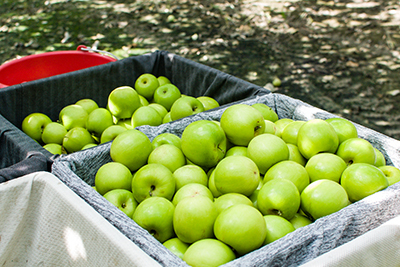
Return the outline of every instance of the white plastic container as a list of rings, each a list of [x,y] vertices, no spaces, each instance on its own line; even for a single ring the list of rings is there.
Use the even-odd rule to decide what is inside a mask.
[[[150,258],[147,254],[113,226],[81,198],[57,178],[49,172],[36,172],[1,184],[0,186],[0,266],[147,266],[160,266],[154,259]]]

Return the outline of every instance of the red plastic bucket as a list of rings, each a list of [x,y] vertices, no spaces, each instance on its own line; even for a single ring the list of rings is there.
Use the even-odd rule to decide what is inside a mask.
[[[48,77],[99,65],[115,61],[118,59],[97,53],[89,52],[90,49],[83,46],[78,46],[77,51],[63,51],[49,52],[27,56],[10,61],[0,66],[0,88]]]

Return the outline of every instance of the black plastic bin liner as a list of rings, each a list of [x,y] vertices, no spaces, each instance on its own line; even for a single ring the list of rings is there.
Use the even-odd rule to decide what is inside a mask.
[[[20,128],[24,118],[32,112],[43,112],[53,120],[57,120],[60,110],[67,105],[72,104],[83,98],[90,98],[96,101],[100,107],[106,107],[109,93],[118,86],[127,85],[134,87],[135,80],[143,73],[151,73],[157,76],[165,76],[185,94],[197,97],[204,95],[213,97],[222,105],[257,95],[269,93],[267,89],[253,84],[212,68],[164,51],[157,51],[150,54],[126,58],[121,60],[77,71],[7,87],[0,90],[0,113],[13,124]]]
[[[156,51],[156,52],[144,55],[131,57],[114,62],[51,77],[7,87],[0,90],[0,114],[7,120],[17,127],[8,137],[10,143],[14,145],[16,149],[40,152],[50,159],[51,155],[45,149],[41,147],[32,139],[26,139],[26,135],[20,130],[23,119],[32,112],[40,112],[46,114],[54,121],[58,120],[59,113],[62,108],[84,98],[90,98],[96,101],[100,107],[106,107],[109,93],[118,86],[127,85],[134,87],[135,80],[143,73],[151,73],[157,76],[165,76],[185,94],[197,97],[205,95],[215,98],[222,105],[258,95],[271,93],[266,89],[255,85],[220,71],[173,54],[166,51]],[[8,154],[16,159],[1,159],[1,161],[10,160],[14,162],[21,160],[21,156],[17,154]]]
[[[228,263],[222,266],[299,266],[355,238],[393,218],[400,214],[400,183],[396,183],[384,190],[376,193],[345,208],[333,214],[318,219],[314,223],[299,229],[272,243]],[[109,142],[91,149],[59,157],[54,163],[52,172],[69,187],[84,199],[111,223],[147,253],[164,266],[187,266],[182,260],[172,254],[158,241],[121,211],[106,200],[92,188],[97,170],[104,164],[111,161],[109,152],[111,143]],[[315,118],[324,119],[337,116],[303,102],[280,94],[271,93],[239,102],[247,104],[262,103],[266,104],[275,110],[280,118],[290,118],[296,120],[309,120]],[[378,149],[382,151],[388,164],[400,168],[400,141],[394,139],[355,123],[360,137],[367,139]],[[159,134],[167,132],[181,135],[185,127],[195,120],[218,120],[224,111],[231,103],[219,109],[202,113],[163,125],[155,127],[147,126],[141,126],[137,128],[146,134],[151,140]]]

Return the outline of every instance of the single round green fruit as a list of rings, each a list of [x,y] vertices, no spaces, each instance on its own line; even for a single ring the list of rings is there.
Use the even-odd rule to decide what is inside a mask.
[[[146,98],[146,99],[151,100],[153,97],[155,91],[159,86],[159,82],[157,78],[157,77],[150,73],[144,73],[137,78],[135,82],[135,89],[138,93]]]
[[[173,218],[173,227],[178,238],[184,242],[189,243],[193,243],[199,240],[207,238],[211,238],[214,236],[213,229],[215,220],[218,214],[214,202],[207,197],[203,196],[198,196],[196,197],[187,197],[178,202],[175,208],[175,212]]]
[[[208,96],[201,96],[196,98],[203,104],[204,110],[205,111],[210,110],[216,108],[220,106],[218,102],[213,98]]]
[[[169,144],[174,145],[180,149],[181,149],[181,138],[178,136],[174,134],[170,133],[163,133],[158,135],[152,140],[152,144],[154,149],[164,144]]]
[[[166,84],[161,86],[160,86],[155,90],[154,95],[154,102],[159,104],[163,106],[168,110],[169,112],[174,102],[181,97],[181,93],[179,89],[175,85],[171,84]]]
[[[273,122],[269,120],[264,120],[265,122],[265,129],[264,133],[274,134],[275,135],[277,130],[276,128],[276,124]]]
[[[95,143],[95,141],[91,135],[88,131],[88,130],[82,127],[75,127],[71,129],[70,129],[65,135],[63,139],[62,145],[67,152],[70,153],[76,152],[82,150],[82,148],[86,145],[91,143]]]
[[[176,188],[176,192],[178,190],[186,184],[195,183],[201,184],[205,186],[208,186],[208,177],[205,171],[200,167],[196,165],[184,165],[177,169],[173,172],[173,175],[175,179]]]
[[[100,141],[101,136],[104,131],[104,130],[113,125],[114,125],[113,120],[112,113],[111,115],[110,111],[104,108],[98,108],[96,109],[95,109],[88,115],[86,123],[86,128],[97,141]]]
[[[138,204],[134,198],[133,195],[131,191],[126,189],[113,189],[104,194],[103,197],[109,201],[112,204],[118,208],[123,212],[130,218],[132,218],[135,210],[138,205]]]
[[[237,155],[243,156],[247,156],[247,147],[245,146],[234,146],[230,148],[229,148],[227,152],[226,153],[225,157],[232,156],[239,156]]]
[[[358,133],[357,129],[353,123],[346,119],[338,117],[334,117],[336,118],[330,118],[325,120],[332,125],[336,132],[338,136],[339,140],[339,144],[350,138],[356,138],[358,137]]]
[[[400,170],[397,168],[393,166],[389,165],[384,165],[386,166],[382,166],[378,167],[385,175],[388,181],[388,184],[389,186],[394,184],[400,181]]]
[[[163,85],[172,83],[167,77],[163,76],[158,76],[160,77],[157,77],[159,84],[159,86],[162,86]]]
[[[131,129],[118,134],[112,143],[110,149],[110,155],[113,161],[121,163],[125,165],[133,172],[137,170],[147,163],[148,156],[149,156],[153,149],[151,142],[147,136],[142,132],[135,129]]]
[[[376,157],[375,163],[374,165],[378,167],[384,166],[386,165],[386,161],[385,157],[381,151],[374,147],[374,149]]]
[[[282,137],[282,133],[285,127],[291,123],[295,121],[294,120],[289,118],[281,118],[274,122],[275,124],[276,129],[275,134],[276,135],[279,137]]]
[[[149,101],[143,96],[139,94],[139,98],[140,100],[141,106],[148,106],[149,105]]]
[[[273,242],[296,230],[290,221],[280,216],[276,215],[265,215],[264,218],[266,225],[267,232],[264,244],[265,245]]]
[[[151,163],[145,165],[135,172],[132,181],[132,191],[136,200],[140,203],[145,199],[157,196],[167,198],[165,199],[171,200],[175,192],[175,181],[172,172],[168,168],[161,164],[155,163]]]
[[[216,239],[207,238],[197,241],[190,245],[183,256],[183,260],[189,265],[193,267],[217,267],[224,264],[229,262],[235,259],[236,257],[235,253],[233,252],[231,248],[222,242]]]
[[[166,123],[171,122],[172,121],[171,114],[169,111],[164,117],[163,120],[163,124]]]
[[[306,122],[299,130],[297,136],[297,145],[302,155],[307,159],[311,158],[314,155],[322,152],[326,152],[335,153],[338,147],[339,143],[339,139],[337,134],[332,125],[324,120],[320,119],[313,119]]]
[[[346,162],[340,157],[335,154],[329,153],[321,153],[315,155],[310,158],[306,164],[305,168],[309,175],[311,182],[322,179],[326,179],[334,181],[339,183],[341,176],[343,172],[347,167]]]
[[[289,151],[289,156],[288,160],[294,161],[298,163],[303,166],[305,166],[307,162],[307,161],[304,157],[300,152],[297,146],[292,144],[287,144]]]
[[[163,243],[164,246],[174,254],[181,259],[183,259],[183,256],[190,244],[182,242],[179,238],[175,237],[169,239]]]
[[[78,101],[75,104],[82,106],[89,115],[94,109],[100,108],[99,107],[96,101],[92,99],[82,99]]]
[[[174,102],[170,109],[171,117],[173,121],[202,112],[204,111],[204,107],[200,100],[196,99],[195,97],[189,96],[182,96]]]
[[[308,225],[312,223],[312,221],[307,217],[306,216],[299,213],[296,213],[295,215],[290,221],[295,229],[299,229],[300,228]]]
[[[209,168],[216,166],[219,161],[225,156],[226,150],[226,137],[222,128],[212,121],[204,120],[198,120],[200,121],[195,121],[189,124],[184,130],[181,137],[181,145],[184,155],[192,162],[200,167]]]
[[[107,107],[113,116],[118,119],[126,119],[131,118],[135,110],[141,106],[141,103],[138,92],[130,86],[120,86],[111,91],[108,97]]]
[[[62,150],[62,145],[53,143],[48,143],[50,144],[46,144],[42,147],[48,151],[53,154],[57,154],[59,155],[64,154]]]
[[[32,113],[25,117],[22,123],[22,127],[21,128],[23,132],[36,141],[40,144],[42,144],[43,143],[42,138],[42,134],[44,129],[47,125],[48,124],[52,122],[52,120],[46,115],[42,113]]]
[[[167,23],[172,23],[176,21],[176,19],[174,15],[172,14],[168,15],[168,16],[166,20]]]
[[[127,130],[128,129],[124,127],[119,125],[114,125],[107,127],[103,132],[101,136],[100,141],[101,144],[104,143],[111,141],[112,141],[121,133]]]
[[[300,194],[304,189],[310,182],[309,174],[308,173],[304,166],[294,161],[289,160],[285,160],[277,163],[274,165],[265,173],[263,182],[265,183],[273,179],[285,179],[291,181],[297,188]]]
[[[48,144],[52,143],[59,144],[61,145],[64,137],[68,131],[66,129],[62,124],[55,122],[50,122],[45,126],[43,130],[42,137],[41,137],[44,144]]]
[[[224,158],[216,165],[214,175],[214,182],[217,190],[223,194],[230,193],[239,193],[248,196],[252,194],[259,184],[260,174],[257,165],[249,158],[245,156],[231,156]]]
[[[215,198],[216,198],[222,195],[222,193],[218,191],[215,185],[215,168],[212,168],[210,172],[208,184],[208,187],[212,193],[214,197]]]
[[[336,154],[340,157],[349,165],[356,163],[366,163],[374,165],[376,161],[376,157],[375,150],[371,143],[365,139],[359,138],[351,138],[342,142],[337,149]]]
[[[264,184],[261,188],[258,194],[257,199],[257,206],[263,215],[278,215],[283,217],[288,220],[292,219],[297,212],[300,206],[300,194],[296,186],[291,181],[284,179],[272,179]]]
[[[127,129],[134,129],[133,125],[132,124],[132,118],[122,119],[116,119],[114,116],[113,118],[115,125],[121,126]]]
[[[214,200],[218,213],[220,213],[230,207],[234,205],[240,204],[244,204],[248,205],[253,206],[253,202],[250,199],[250,198],[242,194],[238,193],[227,193],[220,196]]]
[[[207,186],[202,185],[202,184],[195,183],[191,183],[183,186],[175,192],[172,202],[175,206],[183,199],[187,197],[192,197],[203,196],[208,197],[211,201],[215,201],[213,195]]]
[[[252,106],[261,112],[265,120],[271,121],[272,122],[276,122],[279,118],[276,112],[270,107],[263,103],[256,103],[252,105]]]
[[[365,163],[354,163],[349,166],[343,171],[340,183],[346,191],[348,195],[351,202],[355,202],[375,193],[388,187],[389,185],[388,181],[384,173],[377,167],[373,165]]]
[[[216,238],[233,248],[238,255],[243,255],[261,247],[263,244],[266,237],[266,224],[262,214],[254,207],[244,204],[238,204],[230,207],[220,213],[216,219],[214,225],[214,233]]]
[[[163,197],[153,196],[155,197],[148,198],[139,203],[134,212],[132,218],[137,224],[146,230],[155,238],[161,243],[166,241],[174,236],[173,223],[173,219],[175,208],[173,204],[167,199]]]
[[[305,188],[301,194],[301,210],[311,218],[314,220],[328,215],[338,211],[345,207],[349,204],[349,200],[345,189],[339,184],[331,180],[322,179],[314,182],[309,185]]]
[[[65,107],[60,111],[59,116],[59,120],[62,125],[64,125],[67,131],[75,127],[80,127],[85,128],[88,115],[88,114],[85,109],[81,106],[76,104],[72,104]]]
[[[275,135],[271,134],[262,134],[252,139],[247,147],[247,156],[255,162],[258,167],[261,174],[265,174],[270,167],[279,162],[285,160],[289,159],[289,149],[286,143],[282,139]]]
[[[140,106],[133,114],[131,120],[131,124],[133,128],[144,125],[157,126],[161,125],[162,123],[162,119],[163,119],[159,113],[153,108],[150,106]]]
[[[154,108],[160,115],[164,120],[164,118],[168,113],[169,113],[167,109],[162,105],[157,103],[151,103],[147,106]]]
[[[258,209],[258,205],[257,200],[259,192],[262,186],[262,183],[261,185],[260,183],[261,186],[258,187],[249,198],[252,202],[254,207]]]
[[[186,159],[181,149],[180,149],[174,145],[170,144],[164,144],[154,149],[149,155],[148,159],[148,163],[159,163],[167,167],[172,172],[185,165],[186,163]]]
[[[89,149],[90,148],[95,147],[98,145],[94,143],[90,143],[88,144],[84,146],[83,146],[81,150]]]
[[[130,191],[131,189],[132,178],[132,174],[128,168],[124,165],[120,163],[116,162],[108,162],[100,167],[96,173],[95,178],[95,183],[96,191],[103,195],[109,191],[115,189],[125,189]]]
[[[281,85],[281,80],[277,77],[273,79],[272,83],[274,87],[280,87]]]
[[[229,106],[223,113],[220,120],[220,124],[225,133],[227,138],[232,144],[242,146],[247,146],[251,140],[255,137],[264,133],[265,129],[265,123],[264,118],[261,112],[255,108],[249,105],[243,104],[234,104],[236,105]]]
[[[304,121],[294,121],[290,123],[283,129],[281,136],[282,139],[287,143],[294,144],[292,145],[297,145],[298,132],[301,127],[307,122]]]

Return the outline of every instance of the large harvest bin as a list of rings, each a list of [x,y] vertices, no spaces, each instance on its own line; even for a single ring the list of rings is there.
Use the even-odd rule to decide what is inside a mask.
[[[5,266],[140,266],[144,267],[153,266],[161,266],[157,262],[146,254],[113,226],[83,200],[52,174],[48,172],[36,172],[0,185],[0,233],[1,237],[0,248],[0,265]]]
[[[299,229],[276,241],[231,262],[223,266],[297,266],[305,263],[361,235],[400,214],[400,182],[384,190],[346,207],[338,212],[319,219],[312,224]],[[52,172],[92,206],[123,233],[148,254],[164,266],[187,266],[184,262],[171,254],[168,250],[149,234],[107,201],[90,186],[94,184],[94,177],[99,167],[111,160],[109,153],[111,144],[107,143],[89,150],[75,153],[57,158],[53,166]],[[275,109],[280,118],[289,118],[297,120],[307,120],[315,118],[323,119],[336,116],[327,112],[309,105],[301,101],[279,94],[272,93],[241,101],[246,104],[263,103]],[[368,140],[385,155],[387,163],[400,168],[400,142],[377,132],[356,124],[360,137]],[[202,113],[157,127],[143,126],[138,128],[151,139],[162,133],[169,132],[180,136],[186,126],[196,120],[204,119],[211,120],[218,120],[223,112],[229,105],[216,110]]]
[[[50,159],[53,156],[46,150],[42,149],[40,145],[32,140],[31,138],[24,134],[22,134],[20,130],[0,115],[0,183],[37,171],[50,171],[51,162]],[[39,150],[43,152],[34,152]]]
[[[114,62],[63,74],[2,88],[0,92],[0,114],[14,125],[20,129],[23,119],[32,112],[40,112],[49,116],[53,121],[57,120],[61,109],[67,105],[76,103],[79,99],[90,98],[96,101],[100,107],[106,107],[109,93],[118,86],[128,85],[133,87],[136,80],[142,73],[151,73],[157,76],[165,76],[180,89],[183,94],[190,95],[195,97],[205,95],[213,97],[222,105],[257,95],[270,93],[268,90],[212,68],[164,51],[159,51],[149,54],[127,58]],[[39,147],[32,140],[26,144],[36,151],[45,152],[43,148]],[[14,139],[16,144],[24,133],[20,132]]]

